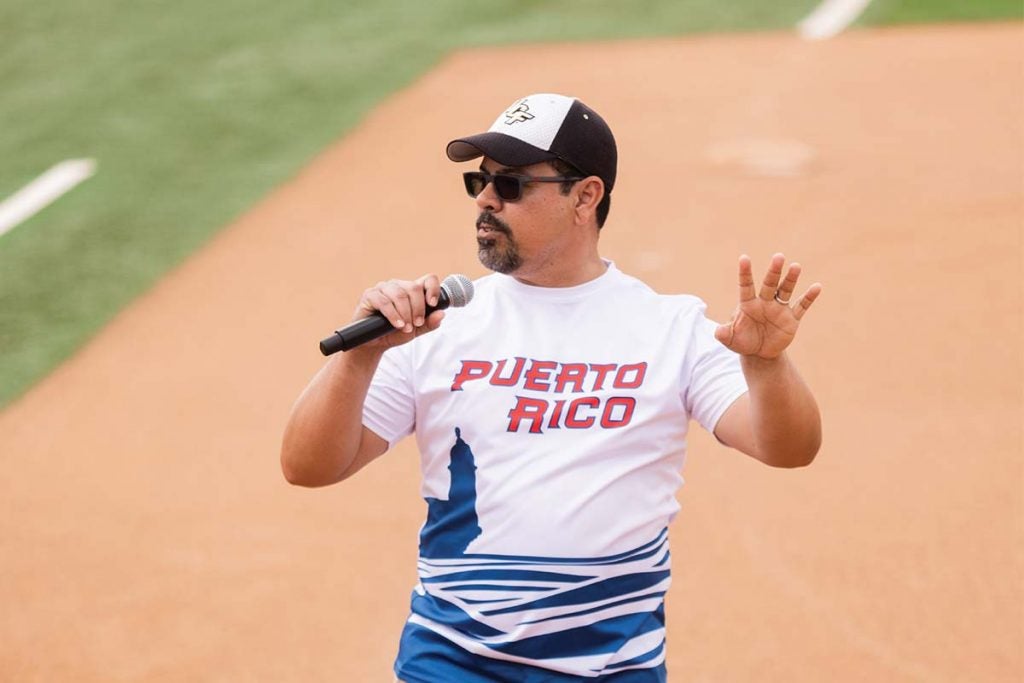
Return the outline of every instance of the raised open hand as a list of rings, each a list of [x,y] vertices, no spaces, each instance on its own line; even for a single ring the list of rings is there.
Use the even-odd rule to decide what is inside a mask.
[[[777,358],[790,344],[795,336],[801,319],[821,292],[822,286],[818,283],[812,284],[801,297],[793,302],[792,297],[801,269],[798,263],[789,264],[784,280],[782,275],[785,258],[783,254],[778,253],[773,256],[759,292],[755,292],[751,261],[747,254],[739,258],[739,304],[730,321],[716,329],[715,336],[724,345],[739,354],[767,359]]]

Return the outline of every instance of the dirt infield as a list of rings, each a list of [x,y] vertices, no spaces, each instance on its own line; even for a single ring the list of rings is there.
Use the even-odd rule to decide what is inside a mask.
[[[290,488],[280,476],[276,452],[289,405],[321,362],[315,342],[348,315],[360,290],[383,277],[482,271],[475,258],[472,208],[442,150],[447,139],[488,125],[496,110],[520,94],[550,90],[576,94],[602,112],[618,135],[622,165],[602,252],[661,291],[698,293],[720,319],[733,308],[735,257],[747,251],[761,267],[774,249],[800,260],[826,291],[807,319],[793,354],[823,407],[826,445],[811,469],[776,472],[725,450],[702,432],[692,437],[682,512],[673,529],[675,583],[668,601],[669,669],[673,681],[1011,681],[1024,675],[1024,501],[1022,269],[1024,146],[1020,25],[858,31],[821,44],[778,34],[491,50],[459,54],[378,109],[361,127],[245,216],[109,325],[94,341],[0,416],[0,572],[0,679],[22,681],[387,681],[415,572],[416,534],[426,507],[418,495],[415,445],[407,441],[347,484],[319,491]]]

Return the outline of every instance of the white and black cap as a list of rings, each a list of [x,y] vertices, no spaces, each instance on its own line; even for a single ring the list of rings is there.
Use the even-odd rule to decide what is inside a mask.
[[[453,161],[461,163],[484,155],[508,167],[526,166],[557,158],[574,166],[585,174],[599,176],[604,183],[606,193],[610,194],[616,178],[617,150],[612,132],[602,117],[578,99],[557,94],[534,94],[517,100],[498,117],[487,132],[453,140],[447,144],[447,156]]]

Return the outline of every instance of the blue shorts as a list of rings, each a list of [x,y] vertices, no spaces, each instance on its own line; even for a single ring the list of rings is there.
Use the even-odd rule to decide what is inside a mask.
[[[403,633],[399,652],[394,669],[396,676],[405,683],[533,683],[667,683],[667,671],[664,663],[652,668],[632,669],[596,678],[579,677],[556,672],[541,668],[479,656],[464,650],[433,631],[408,622]]]

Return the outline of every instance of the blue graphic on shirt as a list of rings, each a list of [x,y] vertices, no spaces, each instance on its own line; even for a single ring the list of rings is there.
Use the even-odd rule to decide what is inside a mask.
[[[420,557],[430,559],[455,558],[463,556],[470,543],[481,535],[476,509],[476,469],[474,456],[469,446],[461,437],[461,429],[455,427],[456,441],[450,452],[450,485],[448,499],[426,498],[428,506],[428,516],[420,535]]]
[[[535,680],[524,676],[531,669],[540,681],[576,680],[575,676],[557,674],[544,665],[552,658],[564,667],[572,658],[582,658],[577,666],[589,676],[623,676],[622,681],[665,681],[664,652],[664,597],[669,580],[667,528],[652,540],[627,551],[604,557],[545,557],[466,553],[471,543],[482,534],[477,513],[476,467],[474,454],[457,426],[449,464],[450,482],[447,500],[427,497],[428,515],[420,535],[419,585],[412,596],[411,612],[421,623],[408,622],[402,637],[395,673],[407,680],[476,680],[470,672],[489,675],[500,662],[492,657],[512,658],[520,663],[500,665],[519,668],[516,680]],[[422,626],[448,629],[449,636],[462,640],[462,647]],[[624,648],[632,648],[630,658],[615,659]],[[475,654],[462,648],[469,646],[477,650]]]

